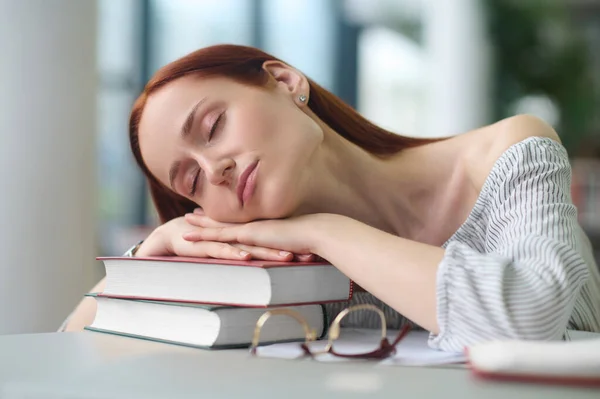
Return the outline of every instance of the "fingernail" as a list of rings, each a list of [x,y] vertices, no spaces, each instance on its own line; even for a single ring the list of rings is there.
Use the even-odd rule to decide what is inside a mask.
[[[240,255],[241,257],[245,257],[249,255],[249,252],[245,251],[240,251]]]
[[[291,255],[291,253],[286,251],[281,251],[279,252],[280,256],[284,256],[283,257]]]
[[[195,208],[193,212],[193,213],[198,214],[202,214],[203,212],[204,211],[200,208]]]

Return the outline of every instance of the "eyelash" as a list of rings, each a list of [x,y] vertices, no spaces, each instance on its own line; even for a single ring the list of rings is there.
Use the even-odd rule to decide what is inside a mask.
[[[200,168],[199,167],[195,173],[195,174],[189,194],[190,196],[194,196],[196,191],[197,184],[200,172]]]
[[[212,138],[217,128],[218,128],[223,116],[224,116],[224,113],[221,113],[217,118],[213,125],[212,126],[209,132],[208,140],[210,141]],[[200,171],[199,167],[198,169],[195,173],[195,174],[189,194],[191,196],[195,195],[198,180],[200,172]]]
[[[217,118],[213,125],[212,126],[209,133],[208,139],[211,140],[216,130],[224,115],[224,113],[221,113]]]

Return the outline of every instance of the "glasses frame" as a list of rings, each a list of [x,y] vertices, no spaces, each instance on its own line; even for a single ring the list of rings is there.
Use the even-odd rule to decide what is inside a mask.
[[[384,359],[395,353],[395,346],[407,335],[411,328],[408,323],[404,326],[391,344],[387,337],[387,331],[385,315],[382,310],[374,305],[368,304],[361,304],[349,307],[340,312],[335,318],[331,324],[328,331],[328,341],[326,347],[320,351],[311,351],[308,345],[317,339],[317,334],[315,330],[310,327],[302,315],[298,312],[291,309],[284,308],[278,309],[272,309],[262,314],[255,326],[253,338],[250,348],[250,353],[255,356],[260,342],[260,332],[267,321],[271,316],[280,315],[290,316],[300,323],[305,333],[305,341],[300,345],[305,355],[313,358],[317,355],[328,354],[344,358],[357,359]],[[351,354],[344,354],[335,351],[333,347],[335,340],[339,339],[341,332],[341,328],[340,324],[342,319],[352,312],[361,310],[367,310],[374,311],[379,315],[381,324],[381,339],[379,348],[367,353]]]

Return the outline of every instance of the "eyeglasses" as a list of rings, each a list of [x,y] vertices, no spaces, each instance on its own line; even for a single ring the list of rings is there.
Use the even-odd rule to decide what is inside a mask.
[[[383,311],[374,305],[366,304],[355,305],[345,309],[337,315],[328,330],[328,341],[326,346],[323,350],[315,351],[310,349],[309,343],[317,340],[317,332],[312,329],[301,314],[293,310],[285,308],[277,309],[272,309],[264,313],[257,321],[250,350],[251,355],[256,355],[260,340],[260,333],[267,320],[272,316],[282,315],[292,317],[301,324],[305,334],[305,342],[299,345],[303,351],[304,355],[313,358],[318,355],[329,354],[340,357],[354,359],[384,359],[395,353],[395,346],[410,332],[410,325],[405,325],[391,344],[387,337],[386,320]],[[363,310],[373,311],[378,314],[381,322],[381,340],[377,349],[364,353],[341,353],[334,348],[334,342],[339,339],[341,332],[340,322],[345,317],[352,312]]]

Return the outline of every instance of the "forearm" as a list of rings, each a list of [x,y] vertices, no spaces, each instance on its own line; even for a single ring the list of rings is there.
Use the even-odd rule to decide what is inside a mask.
[[[336,215],[322,215],[313,227],[314,241],[313,252],[329,261],[358,284],[375,296],[405,316],[426,329],[434,333],[438,332],[436,312],[436,277],[438,265],[444,256],[444,249],[408,240],[386,233],[354,220]]]
[[[94,320],[96,312],[96,301],[90,297],[84,297],[70,316],[64,331],[82,331],[84,327],[91,325]],[[104,289],[105,279],[102,279],[90,292],[102,292]]]

